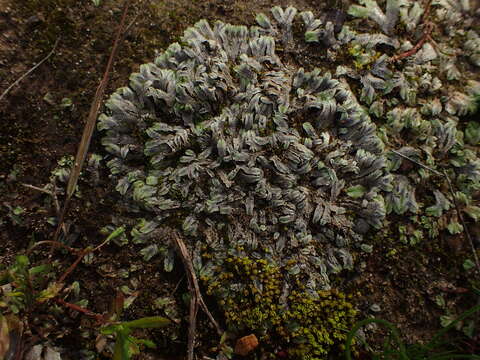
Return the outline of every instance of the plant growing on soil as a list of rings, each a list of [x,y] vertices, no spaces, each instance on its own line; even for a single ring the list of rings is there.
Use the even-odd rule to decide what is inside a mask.
[[[155,348],[156,347],[155,343],[149,340],[136,338],[131,335],[131,332],[135,329],[141,329],[165,327],[171,322],[167,319],[156,316],[152,317],[146,317],[131,321],[126,321],[106,326],[101,329],[101,333],[105,335],[114,335],[116,339],[113,354],[113,360],[128,360],[132,358],[132,355],[139,354],[141,345],[151,348]]]
[[[461,358],[462,359],[480,359],[479,355],[463,353],[458,353],[457,350],[451,349],[456,345],[451,339],[445,340],[445,335],[459,323],[478,312],[480,310],[480,306],[475,306],[462,314],[443,329],[436,333],[434,337],[426,344],[417,344],[405,345],[402,341],[397,328],[390,322],[380,319],[374,318],[362,320],[355,325],[348,335],[346,343],[346,360],[352,360],[351,348],[352,342],[356,334],[361,327],[374,323],[385,326],[390,331],[390,336],[384,344],[383,350],[379,353],[373,355],[373,359],[391,359],[412,360],[419,359],[433,360]]]
[[[131,87],[119,89],[106,104],[110,112],[100,118],[99,129],[107,131],[102,143],[113,156],[107,163],[117,183],[117,189],[134,210],[138,206],[154,215],[141,222],[132,232],[135,242],[146,242],[152,239],[175,219],[180,225],[185,236],[195,239],[198,247],[203,244],[213,258],[204,264],[197,263],[201,274],[211,273],[214,266],[222,264],[229,253],[242,246],[245,254],[257,251],[273,258],[281,264],[294,260],[302,273],[309,276],[309,287],[313,290],[329,287],[328,274],[353,266],[347,243],[358,243],[370,227],[379,228],[386,213],[381,191],[390,189],[382,143],[375,133],[375,127],[346,83],[333,79],[330,73],[319,69],[309,72],[284,65],[276,54],[274,32],[279,32],[287,47],[291,41],[291,24],[297,10],[274,8],[273,12],[279,22],[277,30],[264,15],[256,18],[265,28],[236,26],[217,23],[213,29],[203,20],[187,31],[183,40],[187,45],[174,44],[152,64],[141,65],[141,73],[131,76]]]
[[[48,288],[44,288],[45,284],[45,276],[52,267],[47,264],[31,267],[28,257],[24,255],[17,255],[15,262],[11,267],[0,272],[0,309],[8,308],[12,313],[16,314],[26,309],[31,308],[34,304],[43,302],[50,298],[56,294],[54,282]]]
[[[139,73],[131,74],[129,86],[118,89],[107,102],[107,112],[100,117],[98,128],[105,132],[102,142],[108,152],[108,166],[128,213],[136,222],[131,231],[132,242],[148,245],[143,251],[149,259],[159,253],[164,255],[164,269],[173,269],[172,229],[180,230],[192,253],[195,270],[209,288],[216,288],[231,258],[263,260],[282,270],[280,306],[293,307],[290,296],[296,289],[294,278],[305,284],[305,293],[318,300],[320,291],[331,289],[331,277],[345,269],[353,269],[355,253],[368,247],[369,230],[380,229],[388,213],[427,215],[422,221],[430,228],[458,233],[465,229],[450,215],[455,211],[445,178],[438,178],[439,170],[445,170],[464,195],[465,212],[480,184],[480,159],[464,142],[475,142],[477,128],[470,124],[465,131],[459,119],[475,110],[480,87],[478,76],[479,38],[473,27],[468,2],[437,1],[423,5],[411,0],[379,2],[364,0],[347,11],[354,19],[331,18],[327,15],[317,18],[310,12],[297,13],[294,7],[272,9],[273,20],[264,14],[256,15],[258,26],[246,27],[217,22],[212,26],[203,20],[186,30],[181,42],[173,44],[152,63],[141,65]],[[289,55],[307,46],[320,53],[325,66],[309,70],[301,66],[302,60]],[[236,280],[216,293],[219,300],[236,302],[249,288],[245,282]],[[420,202],[415,191],[430,181],[436,184]],[[269,291],[258,281],[253,283],[261,296]],[[354,18],[369,19],[368,30]],[[423,233],[414,231],[418,242]],[[302,26],[303,40],[297,37]]]

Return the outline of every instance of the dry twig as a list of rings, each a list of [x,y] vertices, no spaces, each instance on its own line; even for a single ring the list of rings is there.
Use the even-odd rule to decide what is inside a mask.
[[[433,29],[433,24],[429,23],[426,23],[424,33],[422,37],[418,43],[411,49],[400,54],[394,56],[390,58],[390,62],[395,62],[411,56],[417,53],[422,47],[425,43],[430,37],[430,35]]]
[[[57,38],[57,39],[52,49],[49,54],[45,57],[38,63],[29,70],[19,78],[6,89],[0,96],[0,101],[7,95],[12,88],[20,83],[20,82],[34,71],[46,61],[53,55],[59,42],[60,38]]]
[[[219,335],[222,335],[223,331],[211,314],[206,305],[201,294],[191,259],[190,255],[186,246],[178,232],[173,232],[173,239],[179,251],[179,255],[181,256],[187,276],[189,290],[191,295],[190,305],[188,338],[187,357],[188,360],[193,360],[194,352],[194,345],[196,333],[196,319],[199,307],[201,307],[211,322],[215,327]]]
[[[69,308],[75,311],[79,312],[96,319],[98,323],[104,323],[105,319],[103,315],[95,313],[78,305],[67,302],[60,298],[55,299],[55,301],[59,304]]]
[[[59,218],[61,213],[61,210],[57,195],[56,194],[56,186],[54,181],[53,187],[54,185],[54,189],[52,191],[32,185],[23,183],[21,183],[21,185],[27,188],[38,191],[44,193],[48,195],[53,199],[57,218]],[[68,232],[68,228],[65,223],[61,226],[65,236],[66,236]]]
[[[82,251],[80,251],[77,249],[70,247],[66,245],[61,242],[48,240],[44,240],[46,241],[42,241],[36,242],[28,249],[26,255],[30,255],[33,250],[37,247],[41,245],[47,244],[52,246],[53,247],[61,247],[67,250],[73,254],[77,254]]]
[[[417,53],[423,46],[427,40],[431,40],[431,35],[433,28],[433,24],[428,20],[430,13],[432,0],[428,0],[422,19],[422,21],[425,26],[422,37],[418,43],[411,49],[400,54],[394,56],[390,58],[390,62],[395,62],[411,56]]]
[[[419,166],[436,174],[436,175],[443,176],[443,174],[438,171],[427,166],[395,150],[391,149],[390,151],[399,156],[405,159],[410,161],[410,162],[414,163]]]
[[[78,265],[85,256],[91,252],[91,249],[88,248],[83,251],[82,251],[78,254],[77,258],[73,264],[69,267],[59,279],[57,282],[58,283],[64,283],[64,282],[66,278]]]

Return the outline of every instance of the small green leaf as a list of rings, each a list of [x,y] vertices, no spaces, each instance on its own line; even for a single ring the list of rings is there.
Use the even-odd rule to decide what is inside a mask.
[[[42,303],[58,295],[58,294],[63,287],[63,283],[52,282],[48,287],[48,288],[40,292],[37,298],[38,302]]]
[[[140,253],[145,261],[148,261],[157,254],[158,254],[159,250],[157,243],[152,245],[148,246],[140,250]]]
[[[366,253],[372,253],[373,251],[373,247],[374,246],[370,245],[364,243],[360,245],[361,250]]]
[[[445,308],[446,304],[444,297],[440,295],[437,295],[435,298],[435,303],[441,308]]]
[[[362,197],[365,193],[366,189],[361,185],[355,185],[357,186],[353,186],[347,189],[347,195],[355,199],[358,198]]]
[[[164,327],[170,324],[170,320],[167,319],[162,317],[156,316],[152,316],[154,317],[146,317],[131,321],[127,322],[124,322],[123,325],[130,328],[153,328]]]
[[[429,207],[425,210],[427,215],[430,216],[439,217],[442,215],[442,211],[441,207],[437,206],[438,205],[434,205]]]
[[[480,207],[476,206],[468,206],[464,209],[465,213],[466,213],[476,222],[480,220]]]
[[[352,5],[348,10],[348,14],[354,17],[365,18],[369,16],[369,9],[368,9],[365,7],[356,5]]]
[[[101,5],[101,0],[92,0],[93,4],[98,7],[99,6]]]
[[[73,103],[72,99],[68,98],[63,98],[61,101],[60,107],[65,108],[71,107],[73,104]]]
[[[165,297],[163,298],[157,298],[154,302],[155,306],[158,308],[162,308],[169,304],[173,301],[170,297]]]
[[[128,336],[127,339],[128,344],[129,342],[129,355],[136,355],[140,353],[140,350],[138,345],[137,342],[137,340],[139,340],[132,336]]]
[[[455,194],[455,198],[459,204],[466,205],[468,205],[469,201],[469,197],[464,193],[460,191],[457,191]]]
[[[166,254],[164,260],[164,271],[166,272],[170,272],[173,270],[174,264],[175,253],[174,252],[172,249],[169,249]]]
[[[147,347],[152,349],[156,348],[156,344],[152,341],[147,339],[135,339],[135,341],[139,344],[141,344]]]
[[[462,329],[462,331],[467,337],[472,338],[474,337],[475,333],[475,321],[470,319]]]
[[[53,96],[50,92],[47,92],[43,98],[44,101],[51,105],[55,105],[55,100]]]
[[[125,231],[125,227],[123,226],[121,226],[117,228],[107,237],[106,242],[107,240],[107,242],[116,238],[123,234]]]
[[[50,264],[43,264],[45,265],[40,265],[29,269],[29,275],[32,276],[42,273],[46,272],[47,271],[51,268]]]
[[[305,42],[317,42],[319,41],[318,32],[316,31],[308,31],[306,32],[305,33]]]
[[[442,315],[444,316],[440,316],[440,322],[442,327],[446,327],[450,325],[456,318],[455,316],[451,315]]]
[[[123,309],[126,309],[132,305],[135,300],[138,296],[139,295],[139,291],[134,291],[129,297],[125,298],[123,306]]]
[[[475,263],[471,260],[470,259],[466,259],[463,264],[464,271],[465,270],[467,271],[475,267]]]
[[[123,330],[123,328],[121,324],[116,324],[114,325],[109,325],[101,328],[100,330],[101,334],[106,335],[110,335],[114,334]]]
[[[158,177],[154,176],[148,176],[146,179],[146,184],[152,186],[154,186],[158,184]]]
[[[20,255],[16,257],[16,264],[19,268],[23,269],[27,267],[30,263],[28,257],[24,255]]]
[[[271,25],[269,19],[265,14],[261,13],[260,13],[258,14],[257,14],[255,19],[258,24],[262,27],[266,29],[270,28]]]
[[[223,333],[220,340],[220,344],[222,344],[226,343],[226,342],[228,338],[228,334],[227,332],[223,332]]]
[[[463,226],[459,223],[455,221],[452,221],[447,227],[448,231],[453,235],[458,234],[463,232]]]
[[[479,123],[475,121],[470,121],[472,122],[469,122],[465,130],[465,135],[466,141],[470,144],[475,146],[480,144],[480,123]]]
[[[24,209],[18,206],[14,208],[12,212],[13,212],[14,215],[18,215],[17,216],[22,214],[23,212],[24,214]]]

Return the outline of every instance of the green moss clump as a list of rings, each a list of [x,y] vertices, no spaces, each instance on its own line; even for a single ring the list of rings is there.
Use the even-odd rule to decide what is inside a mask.
[[[288,353],[289,359],[325,359],[328,354],[342,352],[348,332],[355,322],[357,313],[350,301],[351,297],[335,290],[320,291],[315,294],[306,293],[299,278],[292,277],[290,283],[295,284],[295,290],[282,289],[283,278],[287,273],[288,265],[282,268],[263,259],[258,260],[245,257],[229,257],[227,261],[227,268],[216,280],[204,279],[208,284],[207,293],[218,297],[225,316],[227,325],[232,332],[239,333],[253,332],[259,336],[262,345],[261,352],[274,356],[274,349],[280,348]]]

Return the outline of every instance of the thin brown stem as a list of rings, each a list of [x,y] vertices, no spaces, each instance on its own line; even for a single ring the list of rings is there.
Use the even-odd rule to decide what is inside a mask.
[[[189,252],[179,233],[175,231],[173,233],[173,239],[179,251],[179,254],[183,262],[187,277],[189,290],[191,295],[190,305],[188,338],[187,357],[188,360],[193,360],[194,354],[194,348],[196,333],[196,319],[199,307],[201,307],[211,322],[215,327],[219,336],[224,333],[208,309],[202,297],[191,259]]]
[[[87,248],[87,249],[81,252],[78,256],[74,263],[67,269],[63,275],[59,278],[58,283],[63,283],[68,276],[78,265],[82,260],[91,250]]]
[[[23,183],[21,183],[21,185],[27,188],[38,191],[44,193],[48,195],[53,199],[56,213],[57,217],[59,217],[61,212],[60,204],[59,203],[58,198],[56,195],[56,186],[54,181],[53,185],[54,189],[52,191],[32,185]],[[62,229],[65,235],[67,234],[67,227],[63,223]]]
[[[27,188],[32,189],[37,191],[42,192],[48,195],[53,197],[53,192],[50,191],[43,188],[38,187],[33,185],[23,183],[19,184]]]
[[[121,20],[107,65],[102,79],[97,89],[92,103],[90,109],[88,117],[77,152],[73,168],[67,185],[66,198],[64,205],[59,218],[59,223],[53,239],[57,242],[64,219],[69,207],[71,198],[74,193],[84,163],[87,155],[88,150],[95,127],[96,122],[103,98],[110,76],[121,38],[124,31],[127,14],[131,1],[132,0],[125,0]]]
[[[419,166],[436,174],[436,175],[443,176],[443,174],[438,171],[427,166],[405,155],[395,150],[391,149],[390,151],[399,156],[405,159],[410,161],[410,162],[414,163]]]
[[[390,62],[395,62],[411,56],[415,54],[422,48],[425,43],[430,37],[430,35],[433,29],[433,24],[429,23],[426,23],[424,33],[422,37],[418,43],[411,49],[400,54],[394,56],[390,58]]]
[[[37,242],[30,247],[27,252],[27,255],[29,255],[33,250],[35,248],[38,246],[46,244],[50,245],[54,247],[60,247],[64,248],[70,252],[74,254],[78,254],[80,250],[70,247],[62,243],[57,241],[45,240],[46,241],[41,241]]]
[[[92,317],[96,319],[98,323],[104,323],[105,319],[103,315],[95,313],[78,305],[71,303],[67,302],[60,298],[58,298],[54,301],[61,305],[70,308],[70,309],[84,314],[90,317]]]
[[[60,39],[58,37],[52,49],[47,56],[42,59],[42,60],[30,69],[13,83],[0,95],[0,101],[9,93],[11,89],[17,85],[25,78],[29,75],[45,62],[53,55],[56,49]]]
[[[433,23],[429,22],[429,18],[431,9],[432,0],[427,0],[424,13],[422,17],[422,22],[425,26],[422,37],[418,43],[411,49],[400,54],[394,56],[390,58],[390,62],[395,62],[411,56],[415,54],[420,50],[427,40],[431,40],[431,35],[433,28]]]

